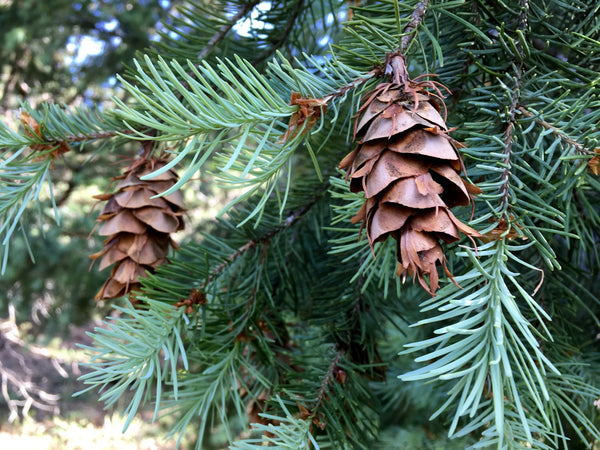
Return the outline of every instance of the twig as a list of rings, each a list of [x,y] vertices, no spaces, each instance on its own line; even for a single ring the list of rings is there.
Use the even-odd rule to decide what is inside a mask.
[[[554,135],[558,137],[564,142],[569,145],[573,146],[573,147],[579,154],[591,155],[596,153],[587,149],[581,144],[566,135],[562,132],[556,127],[550,124],[529,111],[523,106],[519,106],[518,109],[525,117],[533,118],[536,123],[549,130],[551,130]]]
[[[346,94],[350,90],[354,89],[359,85],[369,80],[374,76],[379,75],[383,70],[383,66],[374,69],[370,71],[364,76],[356,79],[346,85],[339,88],[334,92],[323,97],[324,101],[328,102],[334,98],[340,97]]]
[[[512,148],[514,137],[515,118],[512,115],[506,126],[504,133],[504,149],[503,154],[504,158],[503,162],[506,166],[502,173],[501,177],[502,183],[500,189],[502,194],[501,199],[501,210],[507,209],[510,205],[508,200],[509,196],[509,180],[511,172],[511,164],[510,166]],[[516,104],[516,98],[513,98],[513,99]]]
[[[521,0],[520,4],[521,8],[519,15],[518,24],[518,28],[521,32],[525,32],[525,30],[528,24],[527,16],[529,9],[529,0]],[[524,53],[521,39],[517,39],[516,46],[522,61],[524,58]]]
[[[135,132],[127,128],[122,130],[110,130],[93,133],[84,134],[76,135],[67,135],[64,140],[68,142],[82,142],[100,139],[104,139],[111,138],[117,136],[121,134],[131,134]],[[49,141],[52,143],[59,142],[54,139]]]
[[[419,2],[411,15],[411,20],[405,27],[403,31],[403,35],[401,41],[400,53],[404,54],[408,48],[408,47],[416,35],[416,30],[424,18],[429,1],[430,0],[424,0]]]
[[[304,0],[297,0],[295,7],[293,11],[289,16],[287,25],[281,36],[278,41],[262,52],[255,58],[253,60],[253,66],[263,61],[269,57],[285,42],[292,31],[295,24],[304,4]]]
[[[239,20],[250,12],[254,7],[260,3],[260,0],[255,0],[247,4],[240,8],[236,14],[232,16],[230,20],[220,28],[218,32],[213,35],[205,47],[201,51],[198,56],[199,60],[205,58],[213,49],[218,43],[224,39],[227,34]]]
[[[326,182],[311,201],[289,215],[280,225],[256,240],[251,239],[227,257],[226,261],[217,266],[210,274],[207,280],[199,289],[204,289],[208,283],[212,282],[227,266],[249,250],[253,249],[258,245],[267,242],[282,231],[290,227],[300,220],[318,201],[329,186],[329,182]]]
[[[345,352],[345,349],[339,349],[332,361],[331,361],[325,376],[324,377],[318,393],[316,401],[312,411],[314,416],[319,406],[325,398],[328,389],[332,379],[334,376],[334,372],[338,367],[341,359]]]
[[[522,45],[518,41],[517,48],[520,55],[520,59],[516,66],[516,79],[511,100],[510,111],[510,115],[504,131],[504,160],[505,168],[501,176],[502,184],[500,188],[502,194],[501,199],[501,209],[504,211],[510,208],[509,197],[509,182],[511,171],[511,167],[510,163],[511,159],[512,146],[514,141],[514,131],[517,120],[514,114],[517,112],[519,103],[519,94],[522,84],[523,63],[524,55]],[[528,0],[521,0],[521,10],[518,21],[518,29],[524,31],[527,26],[527,15],[529,8]]]

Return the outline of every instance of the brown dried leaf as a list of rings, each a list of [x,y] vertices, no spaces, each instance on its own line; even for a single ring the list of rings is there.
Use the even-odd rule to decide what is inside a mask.
[[[414,178],[415,184],[417,187],[418,192],[422,195],[430,195],[439,194],[443,193],[443,187],[438,183],[434,181],[430,173],[428,173],[418,176]]]
[[[441,246],[437,245],[437,246],[420,254],[421,261],[420,270],[417,274],[420,285],[434,297],[435,293],[439,286],[439,279],[437,269],[437,264],[445,266],[446,259]],[[424,274],[429,275],[429,290],[426,282],[423,277]]]
[[[400,89],[391,89],[389,83],[382,85],[377,86],[381,87],[385,85],[385,89],[380,93],[376,96],[376,100],[387,107],[391,104],[395,102],[400,102],[402,97],[402,93],[401,93]]]
[[[42,137],[39,124],[26,110],[22,110],[20,114],[19,118],[25,129],[26,136],[33,137],[35,136]]]
[[[303,128],[303,133],[305,133],[311,129],[316,123],[318,119],[327,109],[327,99],[303,98],[300,93],[292,92],[290,101],[290,105],[298,105],[299,109],[291,115],[287,130],[280,140],[282,143],[294,138]]]
[[[147,235],[140,235],[135,238],[133,243],[128,249],[127,254],[131,259],[140,264],[156,267],[160,261],[164,260],[167,255],[169,247],[169,240],[168,236],[161,239],[154,239]]]
[[[379,139],[390,139],[391,137],[407,131],[417,126],[429,126],[431,123],[423,121],[420,117],[399,105],[395,104],[388,108],[381,114],[373,120],[362,141],[366,142]]]
[[[354,163],[356,157],[359,151],[360,147],[361,146],[358,146],[344,157],[340,163],[338,167],[340,169],[347,169],[351,167]]]
[[[117,213],[122,209],[115,200],[113,195],[110,195],[110,197],[107,202],[104,206],[102,210],[100,215],[103,216],[109,216],[109,217]],[[101,217],[97,218],[100,220],[104,220],[105,219]]]
[[[434,125],[444,130],[448,129],[446,124],[444,120],[435,107],[430,103],[428,97],[427,101],[420,101],[418,107],[417,111],[415,111],[415,115],[416,115],[423,119],[427,122],[427,126]]]
[[[127,253],[129,249],[133,244],[137,236],[146,236],[146,234],[119,233],[119,234],[111,238],[108,238],[107,241],[112,241],[108,245],[113,242],[121,252]],[[146,233],[148,230],[146,228]],[[107,243],[104,244],[107,245]]]
[[[129,187],[134,186],[141,186],[147,184],[146,182],[140,180],[137,176],[133,174],[129,174],[117,184],[116,189],[119,190]]]
[[[481,238],[483,235],[476,230],[468,226],[460,221],[455,217],[451,211],[447,211],[447,213],[449,217],[458,229],[463,233],[469,237],[476,237]]]
[[[96,194],[98,195],[94,195],[91,197],[100,201],[105,201],[110,200],[113,196],[113,194]]]
[[[437,263],[445,264],[445,257],[437,239],[426,233],[408,229],[401,234],[400,251],[401,256],[397,270],[398,276],[408,274],[418,278],[419,282],[425,290],[427,290],[433,296],[438,287]],[[423,276],[429,274],[430,280],[429,287]]]
[[[30,137],[36,136],[43,139],[39,123],[26,111],[22,110],[19,117],[25,129],[25,133]],[[50,157],[54,159],[60,155],[71,150],[69,146],[66,142],[62,141],[61,142],[50,144],[44,144],[32,145],[31,149],[35,151],[39,151],[54,150],[50,153]]]
[[[505,217],[501,217],[498,222],[496,227],[492,230],[482,235],[480,233],[479,237],[486,243],[491,241],[505,239],[512,240],[516,238],[520,238],[525,240],[528,239],[527,237],[522,235],[523,234],[519,231],[521,228],[517,223],[511,222],[515,219],[511,215],[510,231],[509,228],[509,224]]]
[[[477,186],[468,182],[465,180],[463,180],[464,185],[469,195],[474,196],[482,193],[482,190]]]
[[[117,248],[118,247],[114,245],[109,247],[102,259],[99,266],[99,270],[102,270],[107,267],[113,264],[126,258],[128,255]]]
[[[378,159],[373,157],[372,159],[367,161],[360,169],[352,173],[350,184],[350,188],[351,192],[360,192],[366,190],[366,177],[372,170],[374,166]]]
[[[390,108],[403,109],[408,111],[412,111],[414,104],[414,96],[407,97],[400,89],[389,89],[390,85],[380,85],[373,91],[367,95],[367,100],[360,109],[365,111],[356,126],[356,135],[362,135],[366,126],[373,127],[371,121],[380,114]],[[427,101],[429,97],[421,94],[417,94],[418,101]],[[373,97],[374,91],[381,91],[381,93]],[[414,120],[418,123],[422,122],[418,117]],[[423,122],[424,125],[428,126],[429,122]],[[389,119],[393,115],[388,115]]]
[[[173,205],[177,207],[181,210],[185,210],[185,205],[183,199],[183,195],[181,191],[182,190],[178,190],[169,195],[161,197],[162,198],[166,200]]]
[[[364,202],[361,207],[351,219],[351,223],[355,224],[366,219],[367,203],[368,202]]]
[[[386,144],[384,140],[372,142],[366,143],[361,145],[353,163],[352,170],[355,171],[359,169],[363,165],[367,162],[379,156],[381,152],[385,150]]]
[[[96,294],[95,299],[96,301],[108,299],[112,299],[120,297],[126,294],[128,286],[113,279],[114,278],[109,278],[104,284],[98,293]]]
[[[176,182],[173,180],[167,180],[165,181],[155,181],[150,183],[146,182],[144,187],[156,193],[157,194],[161,194],[171,188]]]
[[[358,124],[356,128],[357,135],[362,135],[364,127],[368,125],[371,121],[373,119],[383,112],[390,102],[384,101],[379,101],[380,96],[373,99],[372,101],[367,107]]]
[[[439,175],[434,179],[443,186],[443,193],[442,197],[448,207],[450,208],[461,205],[468,205],[471,198],[466,188],[464,180],[460,176],[449,164],[440,163],[442,164],[432,164],[431,169],[434,173]]]

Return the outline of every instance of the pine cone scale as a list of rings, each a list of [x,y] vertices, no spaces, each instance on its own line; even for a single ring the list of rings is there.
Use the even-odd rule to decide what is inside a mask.
[[[129,232],[137,234],[144,233],[147,227],[128,210],[124,209],[106,219],[100,219],[105,221],[104,222],[98,231],[99,236],[108,236],[123,232]]]
[[[415,176],[424,175],[429,170],[429,164],[421,160],[408,158],[400,154],[388,151],[384,151],[378,159],[374,162],[372,170],[369,171],[369,175],[366,179],[365,189],[364,189],[366,197],[371,197],[379,193],[397,179]]]
[[[406,153],[413,154],[435,158],[443,160],[451,160],[458,161],[459,156],[456,150],[452,145],[449,140],[437,134],[432,133],[418,128],[409,133],[403,134],[389,141],[387,145],[387,149],[400,153]]]

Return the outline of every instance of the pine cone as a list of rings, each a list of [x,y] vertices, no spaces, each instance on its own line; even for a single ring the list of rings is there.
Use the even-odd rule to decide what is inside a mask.
[[[166,161],[156,158],[149,159],[142,157],[137,159],[126,169],[124,174],[113,179],[119,180],[116,193],[95,196],[96,199],[107,201],[97,221],[101,223],[98,233],[102,236],[108,236],[105,241],[103,250],[89,257],[94,260],[100,258],[100,270],[115,264],[110,276],[96,296],[96,300],[111,299],[120,297],[133,290],[139,283],[138,279],[165,261],[170,247],[176,247],[176,243],[171,239],[170,234],[185,228],[182,216],[185,209],[181,192],[177,191],[170,195],[156,198],[152,197],[165,191],[174,185],[179,178],[171,169],[149,180],[140,180],[144,176],[166,165]]]
[[[437,265],[442,265],[450,277],[440,239],[447,243],[459,240],[459,230],[470,238],[481,236],[477,231],[460,222],[449,209],[455,206],[469,204],[471,194],[479,193],[480,189],[459,177],[464,165],[457,150],[460,144],[448,136],[448,128],[439,111],[438,102],[442,97],[439,84],[431,81],[415,81],[409,80],[403,56],[394,53],[388,59],[386,69],[392,78],[391,82],[381,84],[367,96],[355,124],[355,140],[359,141],[359,146],[342,160],[339,167],[347,170],[351,192],[365,191],[366,202],[352,219],[353,223],[362,221],[372,248],[376,242],[384,241],[390,235],[397,240],[397,274],[405,278],[407,273],[418,279],[423,288],[433,295],[438,287]],[[429,287],[423,276],[429,275]]]

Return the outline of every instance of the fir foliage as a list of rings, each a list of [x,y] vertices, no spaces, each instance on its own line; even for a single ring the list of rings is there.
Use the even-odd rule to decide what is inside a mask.
[[[138,56],[120,80],[129,97],[110,111],[70,110],[45,105],[29,112],[40,125],[41,135],[0,127],[1,164],[0,229],[6,264],[8,245],[37,201],[44,182],[51,186],[53,152],[35,153],[34,146],[81,145],[101,153],[130,140],[154,140],[156,150],[170,154],[172,162],[147,178],[174,167],[182,178],[170,191],[186,188],[199,171],[208,171],[221,188],[237,190],[207,233],[190,235],[170,261],[142,280],[141,305],[122,307],[107,329],[96,329],[91,373],[83,378],[109,406],[130,389],[134,394],[125,412],[129,422],[142,403],[154,403],[156,418],[166,414],[177,416],[169,436],[179,437],[188,426],[198,431],[197,449],[217,446],[215,430],[223,432],[231,448],[402,448],[422,438],[414,427],[428,426],[431,443],[476,448],[574,448],[600,441],[596,404],[600,396],[598,349],[600,273],[600,181],[593,169],[600,147],[600,3],[574,0],[430,1],[367,0],[362,2],[283,0],[271,2],[217,0],[185,4],[172,18],[156,47]],[[454,282],[446,278],[433,298],[396,276],[395,244],[388,241],[371,248],[351,219],[364,200],[362,193],[352,193],[337,164],[351,150],[354,119],[364,98],[385,76],[386,54],[399,50],[405,54],[411,78],[428,73],[453,93],[444,100],[453,137],[464,142],[465,175],[482,189],[473,209],[456,209],[456,216],[484,234],[476,248],[469,242],[448,245],[445,251]],[[262,23],[243,36],[238,25],[251,16]],[[405,436],[406,442],[395,442],[391,436]]]

